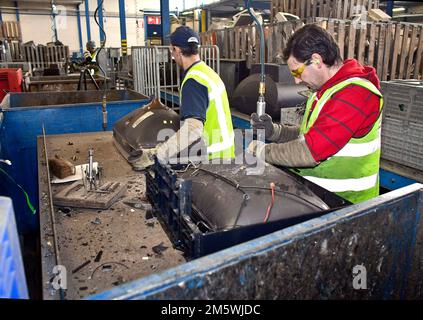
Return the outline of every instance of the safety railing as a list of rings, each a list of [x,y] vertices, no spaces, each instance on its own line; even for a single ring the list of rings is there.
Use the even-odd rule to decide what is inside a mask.
[[[183,71],[175,62],[172,57],[168,46],[141,46],[141,47],[131,47],[133,68],[134,90],[148,96],[160,97],[161,101],[172,108],[176,108],[179,104],[179,91],[181,83],[181,75]],[[220,74],[220,65],[219,50],[217,46],[209,45],[207,46],[201,46],[199,52],[201,59],[217,73]]]
[[[63,68],[67,63],[69,59],[69,46],[48,46],[27,44],[22,46],[23,58],[25,62],[30,62],[33,68],[42,69],[48,68],[52,65],[58,65],[59,68]]]

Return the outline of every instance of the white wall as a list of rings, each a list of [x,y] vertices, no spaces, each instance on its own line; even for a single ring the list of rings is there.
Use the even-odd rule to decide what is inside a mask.
[[[52,20],[50,15],[44,14],[38,14],[33,10],[41,5],[20,2],[20,17],[23,42],[33,41],[37,44],[45,44],[53,40]],[[144,44],[144,22],[142,14],[139,10],[150,11],[160,11],[160,0],[125,0],[127,43],[128,47]],[[79,43],[77,23],[77,19],[74,6],[66,6],[67,14],[65,17],[57,17],[57,21],[58,37],[61,42],[69,46],[71,51],[79,51]],[[120,47],[119,0],[104,0],[104,25],[107,37],[106,47]],[[97,7],[97,0],[89,0],[90,21],[91,39],[100,45],[99,29],[93,17],[93,13]],[[85,3],[80,4],[81,18],[82,41],[84,48],[87,41],[87,34],[85,14]],[[170,0],[169,5],[170,11],[174,11],[177,6],[180,12],[185,8],[183,6],[184,0]],[[9,11],[2,14],[3,21],[16,21],[16,14]],[[15,7],[13,2],[7,3],[1,2],[3,6]],[[137,19],[139,23],[138,33],[136,25]]]

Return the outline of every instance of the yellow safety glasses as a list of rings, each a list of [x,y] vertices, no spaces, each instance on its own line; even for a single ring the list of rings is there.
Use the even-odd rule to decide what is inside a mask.
[[[309,59],[305,61],[300,67],[296,69],[291,71],[291,74],[296,78],[301,78],[301,76],[305,69],[305,67],[313,63],[311,59]]]

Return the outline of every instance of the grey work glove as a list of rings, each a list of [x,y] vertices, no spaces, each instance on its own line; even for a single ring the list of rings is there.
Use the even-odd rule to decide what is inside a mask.
[[[265,131],[265,138],[268,140],[273,136],[274,132],[274,124],[273,124],[271,116],[267,114],[264,114],[259,117],[256,112],[251,115],[250,123],[253,129],[257,130],[262,129],[266,130]]]
[[[249,145],[247,150],[248,152],[249,153],[258,158],[262,159],[263,155],[263,152],[265,147],[265,143],[257,140],[253,140]]]
[[[153,149],[143,149],[143,151],[141,157],[135,162],[131,163],[132,168],[136,171],[140,171],[148,169],[150,166],[154,164],[154,155],[157,153],[156,148],[151,148]]]

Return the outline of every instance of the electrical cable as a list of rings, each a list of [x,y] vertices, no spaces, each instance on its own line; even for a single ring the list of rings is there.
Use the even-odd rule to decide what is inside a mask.
[[[34,215],[36,214],[36,210],[32,204],[27,193],[23,188],[23,187],[16,182],[6,171],[1,168],[0,167],[0,172],[1,172],[7,176],[15,185],[19,187],[24,194],[26,199],[26,202],[28,207]]]
[[[104,41],[101,44],[99,51],[97,52],[97,56],[99,56],[99,53],[104,49],[106,41],[107,41],[107,36],[105,31],[100,24],[98,20],[98,11],[100,7],[102,8],[104,0],[101,0],[101,1],[98,5],[94,13],[94,19],[104,37]],[[106,77],[106,74],[104,70],[101,66],[102,65],[98,64],[99,67],[102,72],[104,77]],[[104,82],[104,87],[106,91],[106,82]]]
[[[271,202],[269,204],[264,221],[265,224],[268,220],[270,216],[270,212],[273,207],[275,200],[275,185],[272,181],[270,184],[271,192]]]
[[[100,48],[97,53],[97,57],[96,61],[98,66],[102,73],[104,78],[103,81],[103,97],[102,102],[103,124],[103,130],[106,131],[107,127],[107,110],[106,108],[107,104],[106,100],[107,96],[107,76],[105,70],[104,70],[99,62],[100,57],[100,53],[103,49],[104,51],[105,44],[107,40],[107,36],[105,31],[98,21],[98,12],[100,8],[103,8],[103,0],[101,0],[101,1],[98,5],[94,13],[94,19],[104,37],[104,41],[101,44]]]
[[[207,173],[215,177],[216,178],[226,182],[227,183],[231,185],[243,193],[245,199],[247,200],[250,198],[248,194],[240,187],[239,183],[224,176],[208,170],[201,168],[196,169]]]
[[[250,4],[250,0],[245,0],[245,5],[251,17],[252,17],[256,24],[259,29],[260,35],[260,60],[261,68],[260,77],[260,81],[264,83],[265,81],[264,57],[265,52],[265,48],[264,33],[263,28],[256,16],[255,16],[251,10]]]
[[[300,197],[300,196],[294,193],[288,192],[289,191],[276,190],[276,187],[275,189],[275,193],[280,193],[284,194],[289,195],[295,198],[305,202],[317,208],[320,208],[316,204],[310,201]],[[272,189],[268,187],[252,186],[248,186],[242,185],[241,187],[244,189],[253,189],[266,190],[270,190]]]
[[[214,172],[201,168],[197,168],[194,172],[200,171],[199,170],[209,174],[216,178],[221,180],[227,183],[243,193],[243,196],[241,204],[234,223],[236,226],[242,211],[246,205],[246,203],[250,198],[250,197],[240,186],[237,182]]]

